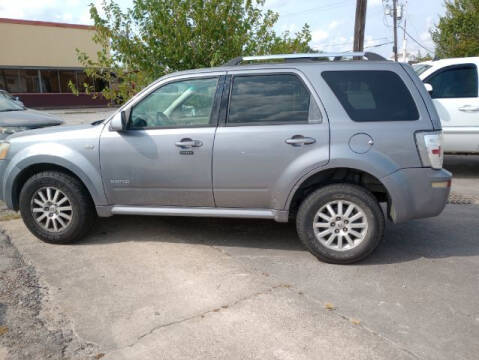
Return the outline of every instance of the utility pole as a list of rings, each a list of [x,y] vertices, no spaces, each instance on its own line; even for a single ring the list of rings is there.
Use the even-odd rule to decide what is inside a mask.
[[[364,38],[365,28],[366,16],[367,0],[356,0],[357,4],[356,5],[355,21],[354,32],[354,38],[353,51],[358,52],[362,52],[364,49]]]
[[[407,62],[407,39],[406,35],[407,15],[407,9],[408,1],[406,0],[403,11],[402,11],[404,19],[403,34],[403,49],[402,62]]]
[[[393,6],[393,18],[394,38],[394,43],[393,47],[394,57],[394,61],[397,62],[398,60],[397,41],[397,0],[392,0]]]

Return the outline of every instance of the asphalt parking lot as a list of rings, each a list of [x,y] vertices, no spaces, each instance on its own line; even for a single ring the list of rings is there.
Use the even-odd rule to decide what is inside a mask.
[[[297,239],[294,225],[255,220],[186,218],[120,217],[99,220],[88,238],[78,244],[58,246],[41,243],[30,234],[19,219],[0,222],[3,233],[0,238],[0,359],[62,358],[83,359],[433,359],[476,359],[479,350],[479,157],[447,156],[445,166],[454,172],[454,200],[439,217],[397,225],[387,222],[385,240],[375,253],[363,262],[348,266],[331,265],[319,262],[302,247]],[[93,113],[69,114],[74,122],[93,121],[97,115]]]

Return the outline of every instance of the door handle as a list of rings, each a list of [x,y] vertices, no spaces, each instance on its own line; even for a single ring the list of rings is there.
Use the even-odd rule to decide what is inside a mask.
[[[184,138],[179,141],[175,143],[175,146],[183,148],[199,147],[203,145],[203,142],[199,140],[193,140],[189,138]]]
[[[290,145],[295,146],[307,145],[315,143],[317,141],[313,138],[309,137],[305,137],[301,135],[294,135],[294,136],[285,140],[286,143]]]
[[[471,105],[465,105],[458,108],[459,111],[468,112],[475,112],[479,111],[479,107]]]

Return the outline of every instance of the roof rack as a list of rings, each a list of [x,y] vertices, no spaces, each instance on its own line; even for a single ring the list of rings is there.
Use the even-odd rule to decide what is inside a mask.
[[[345,58],[365,58],[370,61],[376,61],[387,60],[383,57],[375,53],[369,52],[346,52],[344,53],[338,52],[336,53],[306,53],[284,54],[269,55],[253,56],[240,56],[232,59],[225,64],[225,66],[234,66],[239,64],[244,61],[251,61],[272,60],[283,59],[287,62],[292,61],[316,61],[319,59],[329,58],[333,58],[333,61],[339,61]]]

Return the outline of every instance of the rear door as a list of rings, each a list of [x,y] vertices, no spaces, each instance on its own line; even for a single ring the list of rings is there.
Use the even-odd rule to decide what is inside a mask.
[[[440,117],[444,134],[445,146],[445,150],[449,152],[479,152],[479,112],[478,79],[477,66],[473,63],[448,66],[440,69],[427,77],[424,82],[432,85],[433,90],[431,94],[432,99]]]
[[[268,70],[230,71],[226,81],[230,89],[224,93],[222,123],[217,129],[213,153],[213,188],[216,207],[282,209],[287,190],[291,189],[298,177],[314,167],[325,165],[329,159],[329,126],[324,112],[320,106],[319,99],[306,79],[298,70]]]

